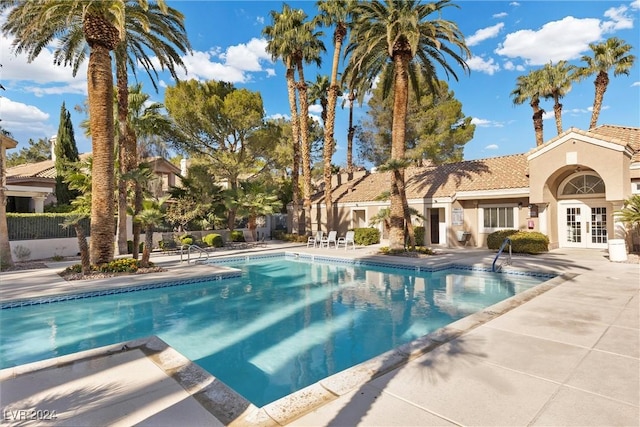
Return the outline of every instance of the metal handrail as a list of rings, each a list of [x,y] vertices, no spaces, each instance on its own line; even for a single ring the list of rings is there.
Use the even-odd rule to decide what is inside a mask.
[[[195,262],[201,258],[203,254],[204,254],[206,258],[205,260],[209,260],[209,255],[207,251],[197,245],[182,245],[180,251],[180,259],[181,263],[183,261],[183,257],[185,246],[186,246],[187,250],[187,260],[186,258],[187,263],[189,263],[191,259],[191,251],[192,249],[196,251],[198,251],[199,255]]]
[[[494,259],[492,266],[492,272],[500,271],[502,267],[503,264],[500,264],[496,269],[496,263],[498,259],[504,250],[505,246],[509,244],[509,250],[508,257],[506,261],[506,265],[511,265],[512,260],[511,255],[512,257],[512,244],[511,240],[507,237],[508,238],[505,238],[497,254]]]

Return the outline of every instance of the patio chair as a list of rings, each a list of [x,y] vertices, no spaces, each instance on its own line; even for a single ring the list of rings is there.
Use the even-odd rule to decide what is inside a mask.
[[[320,246],[322,238],[323,238],[323,231],[318,230],[315,235],[309,236],[307,242],[307,249],[311,244],[314,247]]]
[[[330,231],[327,237],[326,238],[322,238],[320,242],[320,247],[324,247],[326,245],[327,248],[329,248],[331,243],[333,243],[337,248],[337,231]]]
[[[351,244],[353,249],[355,249],[355,243],[354,239],[355,233],[354,231],[347,231],[346,235],[343,237],[338,238],[337,242],[336,243],[336,249],[340,247],[341,244],[344,244],[345,250],[347,250],[349,244]]]

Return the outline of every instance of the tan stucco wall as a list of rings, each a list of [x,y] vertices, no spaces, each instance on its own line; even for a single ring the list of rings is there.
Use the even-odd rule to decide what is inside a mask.
[[[529,160],[530,182],[530,198],[532,203],[550,203],[554,201],[555,192],[560,181],[578,167],[592,169],[602,178],[605,184],[607,200],[622,200],[630,195],[630,158],[628,153],[582,140],[574,137],[569,139],[537,156],[530,156]],[[545,191],[545,188],[551,188],[551,191]]]

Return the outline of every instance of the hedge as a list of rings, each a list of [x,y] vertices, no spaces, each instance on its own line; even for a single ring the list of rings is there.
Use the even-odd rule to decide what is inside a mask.
[[[487,239],[487,245],[489,249],[498,250],[507,236],[511,241],[511,249],[513,253],[517,253],[540,254],[548,251],[549,240],[547,236],[539,232],[533,232],[513,230],[500,230],[489,235]]]

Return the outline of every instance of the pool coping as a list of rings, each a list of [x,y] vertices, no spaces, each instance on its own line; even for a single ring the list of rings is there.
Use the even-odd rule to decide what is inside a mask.
[[[343,395],[348,393],[379,377],[509,311],[572,278],[578,274],[567,273],[558,275],[551,273],[545,275],[556,276],[542,283],[410,342],[325,378],[300,390],[261,407],[257,407],[235,391],[173,348],[156,336],[132,340],[0,370],[0,381],[26,374],[96,358],[109,356],[115,353],[136,349],[140,350],[214,416],[226,425],[236,426],[259,426],[284,425]],[[455,263],[445,262],[437,266],[438,269],[457,268]],[[174,282],[185,282],[181,279],[159,283],[157,287],[175,286]],[[467,270],[490,271],[486,267],[460,266]],[[392,267],[413,268],[413,264],[387,263]],[[355,259],[347,262],[354,265],[371,263]],[[314,257],[333,261],[344,258],[327,257],[323,255]],[[195,281],[212,280],[210,275]],[[267,257],[283,256],[282,252]],[[139,288],[147,285],[136,285],[129,288]],[[242,256],[241,259],[258,257]],[[234,255],[223,260],[228,262]]]

